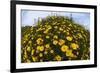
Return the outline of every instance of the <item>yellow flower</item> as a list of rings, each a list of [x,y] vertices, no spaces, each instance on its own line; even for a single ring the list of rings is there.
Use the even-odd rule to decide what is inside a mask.
[[[72,49],[77,50],[79,47],[79,45],[75,43],[72,43],[71,46]]]
[[[43,54],[41,53],[40,52],[39,57],[43,57]]]
[[[48,54],[48,51],[44,51],[44,54]]]
[[[25,57],[23,55],[23,60],[25,60]]]
[[[54,53],[54,51],[52,50],[50,50],[50,53]]]
[[[35,37],[30,38],[33,40],[34,38]]]
[[[29,37],[27,36],[29,35],[25,35],[25,38]]]
[[[43,33],[47,34],[49,30],[50,29],[46,29]]]
[[[57,45],[58,41],[56,40],[54,40],[53,43],[55,45]]]
[[[44,46],[40,46],[40,51],[43,51],[44,50]]]
[[[33,41],[29,41],[29,44],[33,43],[31,42]]]
[[[82,37],[81,33],[76,34],[80,37],[78,38],[82,38]]]
[[[61,61],[61,56],[58,55],[54,58],[58,61]]]
[[[63,24],[67,23],[63,21],[62,24]]]
[[[78,55],[79,55],[79,52],[75,53]]]
[[[66,52],[66,56],[71,56],[69,57],[73,56],[72,50],[69,50]]]
[[[39,53],[39,50],[37,48],[36,53]]]
[[[42,51],[44,50],[44,46],[37,46],[37,50]]]
[[[58,39],[58,36],[56,35],[55,34],[53,38],[55,39]]]
[[[47,36],[46,36],[47,39],[51,37]]]
[[[28,58],[27,61],[27,63],[30,63],[31,62]]]
[[[26,42],[27,41],[23,41],[22,44],[25,44]]]
[[[49,30],[53,28],[49,25],[48,28]]]
[[[64,45],[61,47],[61,51],[64,52],[68,51],[69,49],[70,48],[66,45]]]
[[[48,44],[45,45],[46,48],[50,48],[50,45]]]
[[[49,52],[45,51],[44,50],[44,54],[47,54]]]
[[[81,33],[83,33],[85,32],[81,30]]]
[[[43,36],[39,34],[38,37],[39,37]]]
[[[73,37],[68,36],[68,37],[65,38],[69,41],[72,41]]]
[[[67,35],[71,34],[69,32],[69,31],[67,31]]]
[[[69,26],[72,26],[72,24],[69,24]]]
[[[25,60],[28,56],[27,55],[27,51],[25,49],[24,54],[24,55]]]
[[[56,29],[59,27],[55,26],[53,27]]]
[[[57,22],[55,22],[51,25],[57,25]]]
[[[37,32],[42,30],[42,28],[41,28],[40,28],[35,31]]]
[[[60,45],[60,46],[64,44],[66,42],[62,39],[60,39],[58,44]]]
[[[29,47],[27,47],[27,51],[30,52],[31,50],[31,48]]]
[[[40,58],[40,62],[43,62],[42,58],[41,60]]]
[[[32,49],[31,54],[32,55],[34,55],[34,51],[36,50]]]
[[[66,29],[71,30],[70,26],[69,28]]]
[[[46,30],[44,29],[46,28],[42,27],[43,30]]]
[[[37,58],[33,56],[32,55],[32,59],[35,63],[37,60]]]
[[[58,31],[56,32],[60,34],[62,32]]]
[[[65,33],[66,31],[67,30],[62,31]]]
[[[60,27],[59,30],[62,31],[64,30]]]
[[[43,43],[43,39],[41,38],[39,38],[36,40],[37,44],[42,44]]]
[[[66,56],[71,57],[75,57],[73,58],[77,57],[72,53],[72,50],[70,50],[66,52]]]

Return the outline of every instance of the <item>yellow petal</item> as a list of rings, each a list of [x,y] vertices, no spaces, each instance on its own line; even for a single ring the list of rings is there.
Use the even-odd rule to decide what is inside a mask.
[[[69,41],[72,41],[73,37],[68,36],[68,37],[65,38]]]
[[[61,47],[61,51],[64,52],[68,51],[69,49],[70,48],[66,45],[64,45]]]

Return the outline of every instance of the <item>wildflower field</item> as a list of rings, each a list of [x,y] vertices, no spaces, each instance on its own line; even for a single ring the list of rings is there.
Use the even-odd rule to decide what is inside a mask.
[[[72,20],[67,17],[61,16],[48,16],[44,18],[43,18],[36,23],[36,26],[22,26],[21,29],[21,62],[23,63],[40,62],[57,61],[63,61],[80,60],[86,60],[90,59],[90,34],[89,30],[85,29],[86,28],[81,25],[76,23]]]

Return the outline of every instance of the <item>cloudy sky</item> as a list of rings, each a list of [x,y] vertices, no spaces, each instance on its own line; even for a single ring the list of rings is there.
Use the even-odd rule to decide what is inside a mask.
[[[51,16],[55,14],[63,16],[71,17],[70,16],[72,13],[72,17],[75,22],[80,24],[84,26],[88,29],[90,28],[90,14],[88,13],[80,13],[76,12],[78,13],[70,12],[58,12],[44,11],[36,11],[26,10],[22,10],[21,13],[21,17],[22,21],[20,22],[22,22],[22,26],[29,26],[27,25],[31,26],[34,25],[34,22],[35,24],[39,17],[40,18],[45,18],[47,16]]]

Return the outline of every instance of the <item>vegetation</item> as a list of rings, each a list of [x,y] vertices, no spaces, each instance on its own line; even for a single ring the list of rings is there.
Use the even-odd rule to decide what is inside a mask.
[[[21,44],[21,59],[22,63],[38,62],[51,61],[61,61],[78,60],[85,60],[90,59],[90,34],[89,30],[86,29],[81,25],[75,23],[67,17],[61,16],[49,16],[41,20],[38,20],[37,24],[36,22],[36,26],[27,26],[20,28],[22,29]]]

